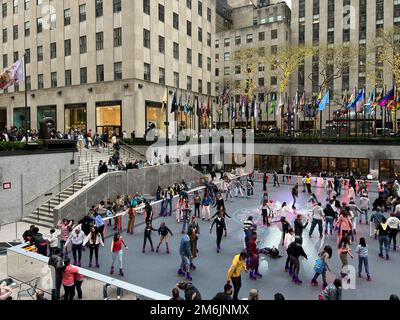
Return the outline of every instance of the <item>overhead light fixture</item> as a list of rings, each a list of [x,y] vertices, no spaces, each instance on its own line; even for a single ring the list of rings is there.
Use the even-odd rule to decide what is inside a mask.
[[[33,92],[31,95],[32,98],[35,98],[35,94]]]
[[[62,95],[62,91],[58,91],[57,93],[58,95]]]
[[[139,89],[142,89],[143,88],[143,84],[139,83],[138,86]]]
[[[124,84],[124,88],[126,89],[129,88],[129,84]]]
[[[93,88],[91,86],[88,90],[89,92],[93,92]]]

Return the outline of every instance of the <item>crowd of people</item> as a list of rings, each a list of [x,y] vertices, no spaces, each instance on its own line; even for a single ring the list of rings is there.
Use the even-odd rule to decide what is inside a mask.
[[[269,178],[265,173],[262,178],[263,193],[260,202],[260,217],[265,228],[279,224],[282,232],[281,249],[286,257],[284,268],[294,285],[302,285],[302,259],[308,259],[311,254],[303,246],[304,231],[310,226],[307,234],[311,239],[317,229],[320,238],[336,236],[337,248],[326,244],[319,253],[313,267],[314,276],[308,280],[312,286],[319,286],[318,279],[322,278],[321,292],[317,297],[321,300],[341,300],[343,283],[349,281],[348,260],[358,258],[358,276],[371,282],[372,273],[369,267],[369,247],[374,238],[378,240],[379,258],[390,260],[389,251],[397,249],[397,234],[400,227],[400,186],[398,178],[378,182],[378,196],[373,201],[369,182],[351,176],[347,185],[337,176],[316,178],[307,173],[291,190],[292,206],[285,202],[279,205],[269,197],[268,188]],[[184,290],[186,299],[200,300],[201,295],[192,283],[196,270],[196,260],[199,255],[200,228],[199,221],[208,222],[210,235],[215,229],[216,253],[221,253],[223,239],[228,236],[229,227],[227,221],[230,217],[224,202],[240,197],[254,198],[255,174],[251,172],[244,176],[233,176],[239,172],[232,172],[231,176],[221,172],[222,179],[218,179],[215,174],[211,174],[212,179],[205,181],[203,190],[193,191],[185,181],[166,187],[158,187],[154,200],[160,203],[160,224],[155,226],[153,222],[154,214],[152,204],[140,194],[129,196],[122,195],[93,206],[87,215],[77,222],[65,220],[60,221],[58,228],[45,237],[41,235],[38,228],[34,226],[24,234],[24,239],[33,243],[41,254],[47,254],[48,248],[52,257],[59,257],[65,270],[70,273],[76,274],[73,266],[81,266],[82,252],[86,246],[89,250],[89,268],[99,267],[99,248],[104,246],[104,229],[106,224],[115,231],[111,247],[111,274],[118,270],[120,276],[124,276],[123,256],[128,247],[121,232],[125,227],[128,235],[134,234],[136,214],[144,214],[143,250],[145,254],[149,243],[151,252],[159,252],[165,243],[166,254],[170,253],[169,237],[175,236],[167,224],[175,208],[174,219],[183,226],[178,250],[180,259],[177,275],[184,278],[173,291],[173,300],[180,300],[179,290]],[[215,296],[213,300],[238,300],[242,281],[242,273],[247,272],[250,281],[259,281],[263,276],[259,270],[261,253],[275,257],[280,256],[278,248],[259,248],[258,217],[249,216],[243,223],[243,250],[234,257],[227,272],[225,289]],[[70,276],[61,284],[66,285],[64,299],[73,298],[72,285],[77,290],[78,299],[81,279]],[[318,199],[312,183],[314,179],[322,179],[325,200]],[[369,224],[371,240],[361,236],[356,242],[357,230],[362,223]],[[301,195],[301,183],[307,200],[307,215],[295,204]],[[341,263],[340,271],[333,270],[329,262],[336,249]],[[279,188],[281,175],[272,174],[271,188]],[[335,280],[329,284],[327,280],[327,273],[334,275]],[[248,297],[259,298],[259,293],[253,290]],[[127,226],[122,225],[122,215],[127,215]],[[153,243],[153,233],[157,233],[158,241]],[[68,258],[72,251],[73,264]],[[283,299],[283,295],[277,294],[276,298]],[[177,200],[174,209],[174,196]]]

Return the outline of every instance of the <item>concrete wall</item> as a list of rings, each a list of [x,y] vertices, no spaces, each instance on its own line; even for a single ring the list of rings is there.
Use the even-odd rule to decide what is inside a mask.
[[[56,224],[60,219],[65,218],[77,220],[81,218],[88,211],[92,205],[97,205],[101,200],[105,200],[109,198],[115,198],[119,195],[128,194],[132,195],[138,192],[145,194],[155,195],[158,186],[166,187],[183,180],[192,184],[192,186],[197,186],[200,182],[202,175],[190,166],[179,164],[169,164],[166,165],[151,167],[138,170],[111,172],[98,177],[93,181],[67,200],[54,209],[54,223]]]
[[[0,225],[13,222],[18,221],[23,217],[28,215],[46,201],[49,197],[40,196],[49,191],[56,193],[61,191],[73,183],[73,177],[59,185],[58,184],[73,173],[78,170],[78,154],[71,152],[62,152],[54,153],[44,152],[46,153],[18,155],[0,155]],[[11,189],[7,190],[3,190],[3,183],[11,183]],[[75,164],[71,165],[70,160],[75,160]],[[79,177],[76,175],[75,180]]]

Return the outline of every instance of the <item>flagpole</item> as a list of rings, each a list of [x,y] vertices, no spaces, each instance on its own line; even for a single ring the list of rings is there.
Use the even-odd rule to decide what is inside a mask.
[[[385,134],[386,122],[386,109],[383,105],[382,109],[383,107],[382,122],[382,130],[383,128],[382,132],[383,136]],[[385,84],[385,88],[383,97],[385,97],[387,93],[387,88]]]
[[[167,94],[167,98],[165,110],[166,114],[166,119],[165,117],[166,123],[165,122],[166,129],[166,146],[169,147],[169,119],[168,115],[169,111],[169,90],[168,86],[166,86]]]
[[[25,129],[26,145],[29,141],[28,130],[28,94],[27,90],[26,71],[26,51],[23,56],[24,64],[24,80],[25,106],[24,111],[25,125]]]

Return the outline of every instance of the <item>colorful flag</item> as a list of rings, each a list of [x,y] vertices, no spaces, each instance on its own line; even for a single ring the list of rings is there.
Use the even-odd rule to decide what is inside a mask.
[[[272,114],[275,112],[275,109],[277,105],[277,93],[273,93],[272,95],[272,99],[269,111],[271,115]]]
[[[329,90],[328,90],[323,98],[319,104],[319,111],[321,111],[325,110],[327,106],[330,102],[330,97]]]
[[[356,112],[362,112],[363,110],[363,108],[365,100],[365,89],[362,89],[361,93],[361,97],[356,97],[359,99],[356,99]]]
[[[357,104],[359,104],[362,100],[364,96],[364,90],[360,90],[356,97],[353,100],[352,98],[352,102],[347,106],[348,109],[352,109],[356,108]],[[356,110],[357,112],[357,109]]]
[[[172,101],[171,106],[171,113],[175,113],[177,110],[177,91],[175,91]]]
[[[393,99],[394,101],[394,88],[392,88],[382,99],[379,103],[378,105],[381,107],[383,107],[388,104],[388,102],[392,101]]]
[[[365,103],[364,107],[364,111],[366,112],[370,112],[372,104],[373,104],[375,97],[375,90],[373,90],[370,94],[370,95],[367,102]]]
[[[208,118],[209,117],[211,112],[211,107],[210,102],[211,104],[210,100],[211,100],[209,95],[208,99],[207,104],[206,114]]]
[[[281,113],[282,107],[284,107],[284,104],[282,98],[282,94],[280,94],[279,102],[277,110],[277,115],[278,117]]]
[[[25,80],[24,60],[23,59],[25,58],[22,58],[14,63],[14,64],[4,70],[0,75],[0,89],[5,89],[15,84]]]
[[[354,88],[352,95],[351,95],[349,100],[348,100],[346,108],[349,109],[351,109],[351,107],[353,104],[356,98],[356,89]]]

